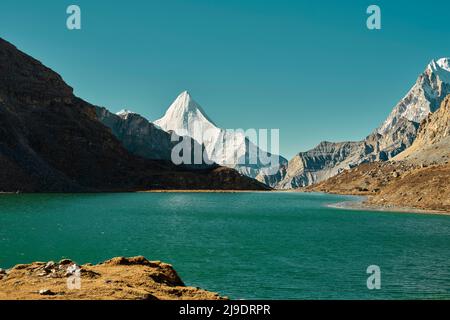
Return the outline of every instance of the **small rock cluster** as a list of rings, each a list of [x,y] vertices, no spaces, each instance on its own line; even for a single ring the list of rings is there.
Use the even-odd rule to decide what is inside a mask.
[[[81,267],[76,264],[70,260],[66,259],[62,259],[58,264],[53,261],[48,262],[44,264],[34,270],[37,276],[43,277],[56,278],[68,277],[74,275],[77,270],[82,270]]]

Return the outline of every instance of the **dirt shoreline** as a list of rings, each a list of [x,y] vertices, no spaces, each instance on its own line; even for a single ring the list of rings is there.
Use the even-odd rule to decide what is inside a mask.
[[[432,215],[446,215],[450,216],[450,212],[435,210],[431,210],[406,207],[394,206],[395,205],[389,206],[380,206],[364,203],[365,199],[360,201],[348,201],[335,203],[326,205],[328,207],[337,209],[348,210],[363,210],[380,212],[403,213],[410,213]]]

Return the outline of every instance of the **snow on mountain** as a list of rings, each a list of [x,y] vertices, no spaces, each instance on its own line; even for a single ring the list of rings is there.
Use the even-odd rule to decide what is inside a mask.
[[[424,119],[432,112],[436,111],[439,107],[446,95],[450,94],[450,58],[442,58],[438,60],[432,60],[426,68],[424,72],[420,75],[415,84],[402,100],[396,105],[387,119],[377,131],[380,134],[385,135],[403,118],[413,122],[419,123]]]
[[[131,115],[136,115],[136,113],[127,109],[122,109],[122,110],[116,113],[116,115],[124,119],[128,118]]]
[[[243,174],[255,178],[261,173],[265,175],[276,173],[280,163],[287,163],[287,160],[277,155],[273,155],[260,149],[248,139],[244,132],[236,130],[225,130],[217,126],[206,114],[202,108],[191,96],[188,91],[183,91],[175,100],[161,119],[154,121],[155,125],[168,132],[173,131],[179,136],[189,136],[204,146],[209,159],[221,165],[227,166],[236,169]],[[270,159],[270,163],[261,160]]]
[[[198,103],[194,101],[188,91],[184,91],[178,96],[168,109],[165,114],[161,119],[154,121],[154,124],[166,131],[174,131],[177,135],[182,136],[188,135],[198,141],[204,139],[207,144],[210,145],[215,142],[215,138],[222,132],[206,114]],[[208,138],[212,139],[209,141],[206,139]],[[207,132],[207,138],[205,135]]]

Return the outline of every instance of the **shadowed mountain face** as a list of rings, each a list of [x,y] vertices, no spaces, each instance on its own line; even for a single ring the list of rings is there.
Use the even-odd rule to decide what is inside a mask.
[[[218,166],[210,161],[206,154],[205,147],[199,144],[193,139],[189,137],[181,137],[172,132],[167,132],[159,128],[140,115],[136,113],[125,110],[123,110],[115,115],[103,107],[95,107],[97,116],[100,122],[109,128],[113,134],[131,154],[152,160],[163,160],[168,162],[172,162],[172,150],[179,151],[176,147],[178,143],[190,144],[190,149],[185,151],[190,151],[190,164],[184,164],[185,168],[195,170],[204,169]],[[200,163],[195,164],[196,156],[197,151],[200,155]]]
[[[144,158],[155,160],[165,160],[169,161],[171,158],[171,151],[174,144],[171,141],[171,134],[159,129],[143,117],[135,113],[125,111],[118,114],[113,114],[105,108],[100,107],[96,107],[97,118],[106,126],[110,128],[112,132],[128,151]]]
[[[195,172],[175,166],[167,161],[147,160],[129,153],[106,126],[98,121],[95,107],[73,95],[73,90],[64,82],[60,76],[31,57],[21,52],[11,44],[0,38],[0,191],[13,192],[18,190],[26,192],[109,191],[120,191],[154,189],[265,189],[263,185],[251,179],[243,177],[233,170],[216,166]]]

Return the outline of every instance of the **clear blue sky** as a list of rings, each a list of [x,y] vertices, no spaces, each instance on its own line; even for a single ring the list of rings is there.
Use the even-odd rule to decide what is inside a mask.
[[[1,0],[0,5],[0,35],[58,72],[74,88],[76,94],[89,102],[107,107],[114,112],[126,107],[154,120],[160,117],[179,92],[188,89],[216,123],[225,128],[280,128],[281,153],[288,158],[325,140],[334,141],[362,139],[384,120],[397,101],[401,99],[431,59],[450,55],[450,0],[421,1],[391,0],[387,1],[335,0],[324,1],[204,0],[119,1],[85,0],[51,0],[41,1]],[[371,4],[378,4],[382,10],[382,31],[369,31],[366,27],[366,8]],[[66,30],[66,7],[71,4],[80,5],[82,12],[82,31]]]

